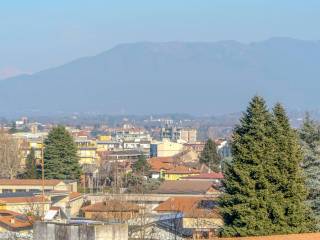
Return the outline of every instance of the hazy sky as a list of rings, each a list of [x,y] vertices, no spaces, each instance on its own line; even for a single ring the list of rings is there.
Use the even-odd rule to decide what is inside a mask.
[[[0,8],[0,78],[24,72],[34,72],[62,64],[79,57],[96,54],[123,42],[146,41],[202,41],[235,40],[246,42],[257,41],[276,36],[282,36],[314,40],[320,39],[319,23],[320,19],[320,0],[314,0],[163,0],[52,0],[1,0]]]

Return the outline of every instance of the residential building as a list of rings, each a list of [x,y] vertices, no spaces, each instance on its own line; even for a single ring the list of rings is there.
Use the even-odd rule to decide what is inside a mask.
[[[185,143],[184,145],[185,149],[191,149],[195,151],[198,155],[200,155],[204,148],[205,143],[203,142],[196,142],[194,143]]]
[[[77,137],[75,140],[75,142],[77,146],[77,152],[80,159],[79,162],[81,165],[84,164],[97,164],[99,161],[99,157],[97,153],[97,145],[95,141],[87,138],[88,137]]]
[[[180,140],[181,140],[187,143],[193,143],[197,142],[197,131],[196,129],[188,128],[182,128],[180,131]]]
[[[110,141],[98,140],[96,141],[98,152],[99,150],[102,151],[104,150],[107,151],[122,150],[122,147],[120,142],[111,140]]]
[[[138,216],[140,209],[138,205],[131,203],[123,201],[109,200],[105,200],[107,201],[100,202],[87,206],[86,206],[81,209],[84,213],[85,218],[89,219],[100,220],[117,220],[123,222],[123,221],[127,221],[134,218]]]
[[[196,129],[188,128],[180,128],[171,126],[167,126],[163,128],[161,128],[160,136],[162,140],[165,139],[169,139],[172,141],[176,141],[181,140],[186,143],[195,143],[197,140],[197,131]]]
[[[224,178],[223,174],[220,172],[212,172],[208,173],[201,173],[197,175],[194,175],[181,178],[184,180],[201,181],[208,181],[216,184],[220,184],[221,182]]]
[[[121,162],[122,161],[133,161],[138,159],[140,155],[145,155],[144,153],[138,150],[126,150],[124,151],[113,151],[107,152],[106,156],[106,160],[112,162],[117,161]],[[148,158],[148,155],[147,156]]]
[[[201,172],[198,170],[193,168],[187,167],[178,162],[174,157],[157,157],[149,159],[149,163],[151,167],[151,177],[154,178],[162,179],[167,180],[179,180],[184,177],[195,175],[199,174]]]
[[[170,198],[164,202],[153,210],[161,214],[168,213],[173,214],[178,213],[182,213],[182,229],[192,229],[193,239],[202,239],[206,238],[210,239],[217,235],[217,231],[223,224],[223,220],[218,211],[216,199],[211,197],[186,197],[174,197]]]
[[[26,214],[21,214],[13,211],[0,209],[0,238],[2,239],[2,235],[9,234],[7,233],[12,233],[29,234],[32,229],[33,224],[33,220],[32,218],[25,215]],[[4,240],[6,238],[4,237],[3,237]],[[13,235],[15,234],[10,234]]]
[[[184,146],[180,143],[170,141],[167,139],[163,139],[163,140],[159,142],[155,142],[151,143],[150,150],[150,156],[153,157],[168,157],[173,156],[183,151]]]
[[[42,196],[19,196],[13,197],[1,196],[0,194],[0,209],[5,210],[13,211],[18,213],[23,214],[31,213],[35,215],[40,215],[43,210],[45,214],[50,208],[51,204],[51,200],[47,197],[43,198]]]
[[[41,192],[42,190],[42,180],[40,179],[0,179],[0,193],[24,192]],[[49,180],[44,180],[44,189],[46,192],[51,191],[61,191],[76,192],[77,190],[77,182],[75,181],[66,181],[60,180],[53,179]]]
[[[176,194],[195,195],[219,195],[220,193],[219,191],[214,188],[211,182],[199,181],[183,180],[180,180],[176,181],[165,181],[160,185],[158,189],[154,190],[153,193],[162,194]]]
[[[52,206],[60,209],[69,217],[75,217],[79,216],[79,214],[80,210],[83,205],[84,201],[83,195],[81,193],[77,192],[71,192],[66,195],[56,195],[51,197],[52,202]]]

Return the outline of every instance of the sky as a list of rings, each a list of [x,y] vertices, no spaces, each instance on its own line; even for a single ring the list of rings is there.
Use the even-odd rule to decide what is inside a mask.
[[[19,0],[1,0],[0,5],[0,79],[24,73],[32,73],[60,65],[78,58],[97,54],[122,43],[144,41],[206,41],[235,40],[243,42],[251,42],[264,40],[273,37],[290,37],[308,40],[320,40],[319,26],[320,18],[320,0],[303,1],[299,0],[163,0],[89,0],[56,0],[52,1],[34,0],[23,1]]]

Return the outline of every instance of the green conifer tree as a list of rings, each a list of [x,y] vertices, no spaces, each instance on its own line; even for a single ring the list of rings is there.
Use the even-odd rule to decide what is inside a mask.
[[[287,233],[306,232],[311,230],[313,226],[312,218],[308,216],[309,212],[303,201],[306,197],[306,193],[299,165],[302,159],[301,152],[298,145],[297,136],[290,126],[289,121],[282,106],[278,104],[275,106],[272,116],[268,111],[265,102],[261,97],[255,96],[250,103],[240,122],[234,131],[232,148],[233,158],[232,162],[226,164],[224,185],[225,189],[225,194],[220,198],[221,212],[225,221],[225,225],[222,231],[223,235],[239,236],[256,235],[266,235]]]
[[[48,137],[45,141],[44,156],[44,169],[45,177],[49,179],[80,179],[81,169],[79,163],[79,158],[77,154],[77,148],[72,137],[68,132],[63,126],[59,126],[52,129],[49,133]]]
[[[320,228],[320,167],[320,130],[318,125],[310,118],[309,114],[307,114],[304,120],[303,125],[299,132],[301,143],[302,148],[304,155],[303,167],[304,173],[306,180],[306,184],[309,194],[307,200],[307,204],[311,207],[316,223],[316,228],[319,232]]]
[[[138,174],[147,175],[150,170],[151,167],[146,158],[145,155],[140,155],[137,161],[133,164],[132,169],[134,173]]]
[[[29,179],[34,179],[38,178],[37,167],[36,159],[35,154],[35,152],[34,148],[31,148],[31,150],[27,157],[26,162],[26,171],[24,175],[24,178]]]
[[[281,104],[276,104],[273,110],[272,133],[274,140],[274,164],[276,168],[271,176],[275,176],[273,182],[276,186],[276,198],[278,207],[276,213],[276,222],[279,228],[275,229],[276,233],[292,233],[307,232],[312,230],[314,223],[313,219],[310,215],[310,208],[305,203],[307,195],[307,191],[305,187],[301,164],[303,161],[303,157],[301,149],[299,145],[299,141],[297,133],[291,128],[289,120],[286,114],[285,110]]]
[[[225,178],[224,185],[225,193],[220,200],[221,212],[224,219],[225,225],[222,231],[222,235],[229,236],[267,235],[274,233],[272,220],[271,216],[274,202],[273,187],[270,183],[267,177],[266,171],[270,166],[273,159],[273,140],[271,136],[271,115],[268,111],[264,99],[256,95],[251,101],[238,126],[235,127],[233,135],[232,151],[233,159],[230,163],[225,163],[224,174]]]
[[[221,158],[219,154],[218,155],[217,147],[214,141],[211,140],[213,139],[208,139],[201,154],[199,159],[200,163],[204,163],[205,164],[212,170],[216,172],[220,172],[221,170]]]

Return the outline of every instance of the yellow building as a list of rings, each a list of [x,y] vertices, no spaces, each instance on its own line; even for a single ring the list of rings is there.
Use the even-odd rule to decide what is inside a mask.
[[[40,179],[0,179],[0,193],[24,192],[41,192],[42,190],[42,180]],[[52,179],[50,180],[45,180],[44,183],[44,189],[46,192],[51,191],[57,191],[76,192],[77,190],[77,182],[73,181],[69,183],[65,183],[65,182],[61,180]]]
[[[58,207],[62,209],[66,209],[68,206],[70,209],[70,215],[71,217],[75,217],[79,215],[79,212],[82,206],[84,201],[83,196],[81,193],[76,192],[72,192],[67,195],[63,197],[64,196],[58,196],[58,197],[60,200],[54,203],[53,206],[54,207]],[[53,196],[52,198],[53,202],[55,200]]]
[[[177,166],[172,169],[167,171],[163,170],[160,173],[160,177],[165,180],[179,180],[185,177],[196,175],[200,174],[199,173],[199,171],[195,169],[191,169],[183,166]]]
[[[111,135],[100,135],[99,137],[98,135],[98,140],[101,141],[111,141]]]
[[[196,175],[197,175],[201,172],[199,170],[181,165],[176,164],[175,159],[171,157],[155,157],[148,160],[151,167],[152,178],[170,180],[179,180],[182,178],[191,176]]]
[[[176,142],[172,142],[167,139],[163,139],[163,141],[159,142],[152,143],[151,146],[151,154],[152,156],[163,157],[169,157],[173,156],[182,152],[184,147],[183,144],[178,143]]]
[[[77,152],[80,159],[79,162],[81,164],[95,164],[99,163],[99,156],[97,153],[97,145],[95,140],[91,140],[84,138],[77,138],[75,141],[75,142],[77,146]]]
[[[0,209],[3,210],[7,210],[16,212],[22,214],[32,214],[38,216],[42,215],[41,214],[42,209],[43,209],[45,214],[50,208],[51,204],[51,203],[50,199],[46,197],[44,201],[42,197],[43,196],[30,196],[26,197],[12,197],[0,198]]]

